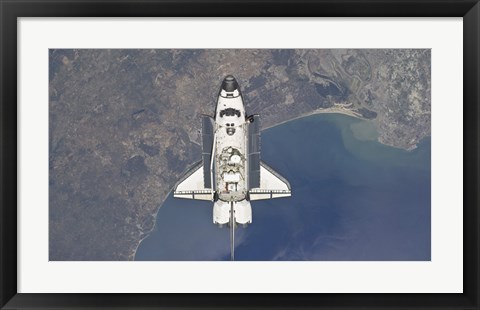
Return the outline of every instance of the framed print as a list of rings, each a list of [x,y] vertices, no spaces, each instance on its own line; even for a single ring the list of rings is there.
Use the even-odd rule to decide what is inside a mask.
[[[139,4],[126,2],[24,2],[2,1],[2,162],[1,253],[0,301],[2,309],[31,308],[173,308],[177,307],[238,308],[379,308],[438,308],[478,309],[478,31],[479,1],[425,1],[415,2],[313,1],[300,4],[288,1],[226,2],[151,1]]]

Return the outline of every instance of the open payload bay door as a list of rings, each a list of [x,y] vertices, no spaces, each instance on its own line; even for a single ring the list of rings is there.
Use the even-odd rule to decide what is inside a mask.
[[[291,196],[291,188],[289,182],[278,173],[271,168],[262,161],[260,164],[260,185],[258,188],[254,188],[250,189],[249,194],[250,200],[257,200],[277,198],[287,197]]]

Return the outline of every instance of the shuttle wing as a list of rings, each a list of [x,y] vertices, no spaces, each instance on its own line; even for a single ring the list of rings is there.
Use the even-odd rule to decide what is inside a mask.
[[[214,137],[214,119],[207,115],[202,115],[202,160],[193,166],[186,174],[176,185],[174,191],[174,197],[179,198],[202,200],[213,200],[212,177],[212,156]]]
[[[287,197],[291,196],[291,188],[289,182],[279,174],[263,162],[261,162],[260,167],[260,187],[256,188],[252,188],[249,192],[250,200],[259,200],[266,199]]]
[[[179,198],[191,199],[202,200],[212,200],[213,196],[212,188],[205,188],[204,183],[204,170],[203,165],[201,160],[194,167],[189,170],[183,178],[179,180],[175,187],[174,192],[174,197]]]

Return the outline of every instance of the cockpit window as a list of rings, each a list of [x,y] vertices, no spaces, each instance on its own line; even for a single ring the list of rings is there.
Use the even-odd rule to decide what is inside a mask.
[[[220,117],[223,117],[224,115],[229,116],[235,116],[240,117],[241,114],[240,111],[233,108],[226,108],[228,109],[221,110],[220,113]]]

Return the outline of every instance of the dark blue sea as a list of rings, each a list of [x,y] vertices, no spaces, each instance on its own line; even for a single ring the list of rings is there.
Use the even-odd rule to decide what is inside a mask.
[[[235,255],[236,260],[303,260],[354,261],[358,260],[391,261],[422,261],[431,259],[431,151],[430,138],[424,139],[414,151],[407,151],[383,145],[375,141],[377,133],[373,123],[338,114],[319,114],[296,120],[262,131],[262,159],[291,182],[293,196],[288,198],[252,202],[253,222],[248,228],[237,228]],[[174,199],[171,194],[158,212],[155,230],[140,244],[135,260],[230,260],[229,232],[227,228],[220,229],[212,223],[212,203],[208,202]]]

